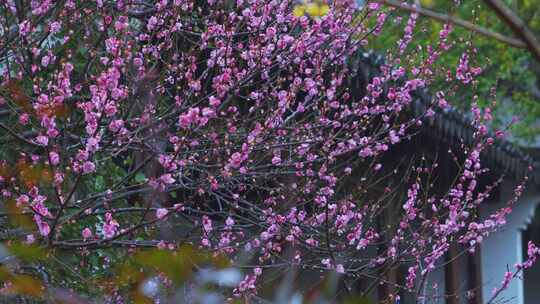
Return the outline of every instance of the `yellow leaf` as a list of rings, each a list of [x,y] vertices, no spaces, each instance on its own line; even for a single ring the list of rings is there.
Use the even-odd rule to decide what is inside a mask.
[[[303,16],[305,14],[306,10],[305,6],[303,5],[295,5],[293,11],[294,16],[299,17]]]
[[[321,16],[320,6],[318,4],[314,3],[310,3],[306,5],[306,10],[307,14],[313,17],[317,17]]]
[[[434,0],[420,0],[420,2],[421,6],[430,8],[434,6]]]
[[[293,14],[298,17],[306,15],[306,14],[312,17],[320,17],[325,15],[328,14],[329,10],[329,6],[325,3],[322,1],[306,1],[302,4],[295,5],[295,6],[293,10]]]
[[[41,282],[36,279],[26,275],[17,275],[10,279],[11,285],[7,289],[8,292],[16,294],[32,296],[33,297],[41,297],[44,291],[44,287]]]
[[[328,14],[328,13],[330,9],[328,5],[324,4],[320,6],[321,16],[325,16],[324,15]]]

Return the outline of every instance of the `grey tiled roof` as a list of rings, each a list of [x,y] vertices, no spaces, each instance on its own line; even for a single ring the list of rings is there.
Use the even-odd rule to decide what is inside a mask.
[[[529,179],[535,186],[540,186],[540,153],[531,153],[506,140],[496,140],[494,144],[486,148],[482,155],[483,165],[495,172],[517,180],[520,180],[528,173]],[[449,107],[444,110],[439,109],[435,111],[435,115],[428,119],[424,118],[424,126],[419,132],[429,136],[433,139],[452,146],[458,147],[462,144],[469,145],[473,143],[473,139],[474,129],[471,125],[470,115],[453,107]],[[423,91],[415,94],[412,105],[412,114],[418,117],[424,114],[432,98],[428,90]],[[383,62],[383,58],[372,53],[362,53],[362,61],[374,67],[380,66]],[[528,172],[531,166],[533,170]]]
[[[482,155],[483,165],[498,173],[504,174],[517,180],[521,179],[527,174],[531,182],[540,186],[540,161],[517,146],[506,140],[496,140],[494,144],[488,147],[484,150]],[[468,145],[473,144],[473,134],[475,131],[471,124],[471,119],[465,113],[454,108],[447,108],[449,109],[436,111],[436,113],[431,119],[423,119],[426,124],[422,131],[429,134],[433,138],[451,145],[457,146],[463,144]],[[415,115],[420,115],[427,110],[426,106],[430,99],[429,95],[423,91],[414,101],[412,108]],[[534,168],[529,173],[529,167]]]

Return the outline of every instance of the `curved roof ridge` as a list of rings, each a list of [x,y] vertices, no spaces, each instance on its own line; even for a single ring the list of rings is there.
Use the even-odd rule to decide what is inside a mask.
[[[540,185],[540,160],[529,154],[519,147],[505,139],[496,139],[493,145],[487,147],[482,154],[486,163],[486,167],[503,174],[509,174],[516,179],[520,179],[528,174],[530,180],[536,185]],[[472,144],[475,130],[472,126],[472,120],[469,114],[451,106],[445,109],[435,109],[435,115],[427,120],[422,119],[429,124],[432,128],[422,128],[421,132],[432,133],[434,139],[445,142],[454,146],[458,143]],[[419,117],[425,113],[432,99],[431,94],[427,88],[413,95],[413,101],[411,104],[411,109],[414,116]],[[363,61],[368,65],[377,68],[384,64],[384,57],[371,51],[362,53]],[[534,167],[532,171],[528,172],[530,166]],[[495,138],[491,129],[489,133]]]

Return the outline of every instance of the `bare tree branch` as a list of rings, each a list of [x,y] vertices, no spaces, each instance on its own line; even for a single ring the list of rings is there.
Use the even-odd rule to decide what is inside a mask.
[[[495,11],[502,21],[504,21],[511,29],[525,44],[528,50],[535,56],[536,60],[540,62],[540,44],[537,39],[535,35],[519,17],[500,0],[484,0],[485,3]]]
[[[503,35],[472,23],[449,15],[439,13],[423,8],[392,0],[375,0],[379,3],[419,14],[441,22],[454,24],[462,27],[487,37],[492,38],[509,45],[518,48],[528,48],[528,45],[519,39]]]
[[[11,129],[4,124],[2,123],[0,123],[0,129],[4,129],[6,131],[18,140],[32,146],[39,146],[39,145],[26,139],[20,135],[16,132]]]

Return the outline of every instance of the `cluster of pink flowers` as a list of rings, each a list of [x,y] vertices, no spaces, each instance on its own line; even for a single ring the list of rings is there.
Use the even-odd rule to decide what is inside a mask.
[[[481,152],[494,141],[487,130],[492,113],[473,104],[474,145],[463,147],[463,167],[446,194],[433,194],[429,178],[438,171],[437,164],[414,164],[406,178],[401,170],[382,163],[381,158],[409,139],[415,129],[422,127],[423,119],[450,105],[452,93],[436,92],[428,110],[418,118],[407,116],[415,94],[429,86],[437,76],[437,59],[453,45],[450,25],[444,25],[436,42],[425,47],[425,57],[408,47],[413,42],[418,15],[410,15],[396,50],[389,50],[387,60],[367,82],[365,95],[358,97],[351,90],[352,72],[348,60],[369,46],[367,36],[380,33],[390,16],[380,3],[371,3],[360,11],[353,0],[332,1],[329,12],[322,17],[294,16],[291,1],[260,0],[200,3],[192,0],[157,1],[152,9],[125,1],[62,1],[61,14],[49,14],[56,1],[32,1],[30,15],[47,16],[48,26],[37,25],[33,16],[18,21],[19,48],[32,50],[29,54],[15,55],[1,79],[17,98],[2,97],[0,104],[12,103],[22,136],[14,150],[29,151],[20,158],[32,158],[33,166],[51,174],[54,182],[34,182],[0,170],[0,188],[3,199],[14,197],[19,207],[32,213],[39,234],[53,245],[75,249],[95,244],[115,246],[118,239],[137,248],[137,235],[147,236],[149,228],[160,229],[158,223],[187,219],[193,230],[183,241],[227,255],[233,264],[246,252],[254,256],[253,273],[248,273],[233,292],[237,296],[255,293],[265,266],[272,266],[280,255],[291,254],[291,260],[283,264],[335,271],[347,277],[359,269],[375,276],[379,268],[399,262],[409,266],[405,285],[412,289],[420,277],[425,277],[455,241],[475,247],[491,232],[503,225],[514,201],[481,223],[471,216],[488,196],[492,188],[478,189],[479,179],[486,171],[481,162]],[[455,71],[443,76],[454,85],[469,87],[482,70],[474,65],[473,50],[463,53]],[[396,211],[395,222],[380,228],[377,221],[389,210]],[[52,42],[43,46],[31,42],[44,33]],[[530,245],[531,260],[522,266],[527,268],[538,256],[538,249]],[[16,165],[16,159],[1,159],[0,168]],[[155,242],[162,249],[176,247],[160,239]],[[77,227],[78,236],[69,238],[69,227]],[[395,199],[397,191],[405,191],[405,199]],[[399,185],[392,184],[390,175],[399,179]],[[384,250],[371,250],[384,242]],[[524,190],[520,184],[516,197]],[[73,31],[83,25],[81,33]]]

